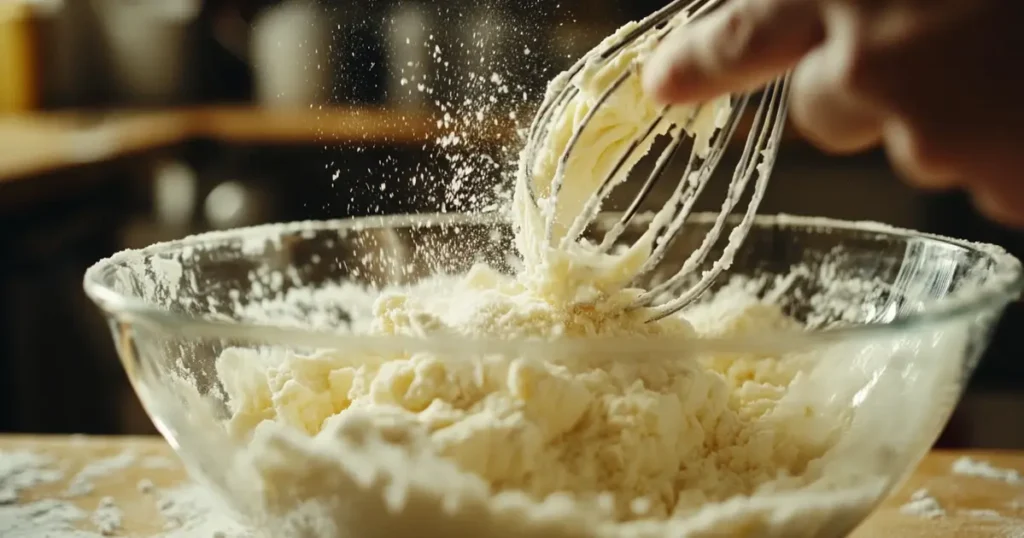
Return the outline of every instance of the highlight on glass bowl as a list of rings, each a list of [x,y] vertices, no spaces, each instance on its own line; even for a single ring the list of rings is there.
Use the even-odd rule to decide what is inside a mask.
[[[842,536],[850,532],[918,463],[942,431],[1004,308],[1021,290],[1021,264],[1000,249],[871,224],[785,216],[759,217],[728,273],[695,303],[662,321],[648,322],[626,312],[612,319],[584,304],[558,309],[520,282],[511,226],[493,217],[438,215],[296,223],[213,233],[117,254],[87,271],[85,289],[107,315],[124,366],[147,411],[197,479],[205,482],[241,521],[268,536],[786,536]],[[678,266],[706,235],[714,215],[695,215],[667,254],[665,267]],[[647,227],[637,218],[620,240],[630,242]],[[655,272],[644,288],[666,277]]]

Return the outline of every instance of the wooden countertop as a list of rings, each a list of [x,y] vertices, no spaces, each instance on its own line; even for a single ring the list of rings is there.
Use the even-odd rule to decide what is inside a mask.
[[[998,480],[955,475],[951,471],[952,463],[959,457],[966,455],[999,468],[1024,471],[1024,452],[933,452],[922,464],[907,484],[892,496],[853,534],[854,538],[903,538],[921,536],[935,538],[1024,538],[1024,484],[1011,484]],[[81,509],[90,512],[97,509],[104,497],[110,497],[123,513],[122,527],[113,535],[142,538],[156,536],[169,528],[152,493],[139,486],[152,484],[156,491],[188,484],[185,475],[168,445],[160,438],[130,437],[110,438],[0,436],[0,454],[24,451],[50,456],[63,468],[66,479],[22,491],[18,501],[22,504],[58,497],[67,490],[71,479],[88,464],[126,454],[132,455],[120,471],[97,475],[92,481],[93,491],[71,500]],[[934,519],[902,513],[900,508],[918,488],[926,488],[945,510],[947,515]],[[83,529],[96,530],[86,518],[81,525]]]

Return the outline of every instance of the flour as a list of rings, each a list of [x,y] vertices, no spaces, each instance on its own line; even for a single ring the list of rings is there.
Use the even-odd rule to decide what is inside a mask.
[[[122,528],[125,513],[112,497],[103,497],[92,513],[67,500],[53,499],[17,503],[19,494],[37,487],[63,480],[65,474],[56,468],[57,462],[50,458],[27,451],[14,452],[0,452],[0,487],[11,500],[0,504],[0,535],[4,538],[97,538],[118,535]],[[218,536],[222,538],[250,538],[229,516],[206,488],[193,484],[166,490],[158,490],[149,479],[143,479],[139,484],[140,491],[153,496],[153,501],[166,521],[166,530],[153,538],[183,538]],[[126,452],[88,466],[75,477],[80,479],[79,484],[90,484],[94,481],[113,476],[138,461],[133,453]],[[173,462],[166,458],[144,458],[143,462]],[[78,486],[75,491],[83,491],[86,487]]]
[[[98,534],[77,530],[76,525],[88,517],[87,513],[70,503],[58,500],[46,500],[19,504],[19,496],[23,491],[43,485],[55,483],[63,479],[65,473],[51,467],[56,464],[51,458],[25,451],[9,452],[0,452],[0,536],[7,538],[35,538],[42,536],[57,538],[98,538]]]
[[[77,497],[89,494],[93,491],[94,487],[93,481],[102,478],[109,476],[134,464],[137,459],[137,455],[129,450],[115,456],[89,463],[74,476],[65,493],[69,497]]]
[[[626,357],[551,356],[547,362],[502,351],[487,361],[457,359],[423,353],[400,359],[325,350],[307,355],[280,348],[225,350],[217,364],[233,416],[225,430],[243,447],[229,476],[232,501],[258,525],[279,530],[286,525],[323,536],[336,536],[340,527],[364,536],[398,532],[413,521],[438,536],[474,529],[494,536],[496,524],[509,536],[534,532],[558,536],[660,536],[667,532],[718,533],[741,524],[771,535],[799,536],[825,526],[860,520],[905,460],[891,456],[883,435],[895,446],[925,434],[946,404],[935,405],[935,396],[957,386],[954,360],[947,371],[920,368],[913,355],[942,353],[945,334],[920,349],[916,338],[894,352],[849,346],[833,356],[772,358],[727,356],[661,361],[643,357],[643,341]],[[465,334],[559,337],[547,331],[560,311],[539,301],[529,308],[480,300],[491,290],[500,297],[530,296],[530,291],[484,267],[458,277],[435,277],[413,287],[362,291],[377,301],[362,326],[369,332],[426,336]],[[650,334],[734,336],[797,326],[774,307],[742,292],[750,287],[739,283],[682,317],[642,326]],[[874,385],[872,404],[851,415],[847,402],[879,371],[873,364],[890,364],[920,376],[911,395],[902,374]],[[628,327],[629,318],[567,316],[559,334],[599,335]],[[887,393],[905,402],[920,430],[889,420]],[[334,288],[318,303],[315,289],[303,295],[328,312],[339,299]],[[343,508],[350,502],[361,503],[357,514]],[[364,306],[368,300],[352,296],[348,302]]]
[[[987,462],[974,460],[968,457],[961,457],[954,462],[952,466],[952,473],[960,475],[993,480],[1005,482],[1009,484],[1022,484],[1024,481],[1019,471],[1011,469],[1001,469],[993,466]]]
[[[50,538],[101,538],[105,535],[79,529],[82,523],[88,520],[89,514],[69,502],[50,499],[24,504],[0,507],[0,536],[7,538],[36,538],[43,536]]]
[[[927,489],[920,489],[911,494],[910,501],[900,507],[900,512],[904,514],[917,516],[927,519],[938,519],[946,516],[946,511],[934,497],[933,498]]]
[[[18,494],[23,490],[46,484],[57,482],[63,478],[63,472],[49,468],[53,463],[52,459],[29,452],[6,452],[0,451],[0,507],[18,502]]]
[[[167,530],[157,538],[185,538],[198,537],[249,538],[249,534],[224,512],[224,507],[212,495],[207,488],[192,483],[181,487],[158,492],[157,506],[166,521]]]
[[[961,513],[969,517],[974,518],[988,520],[997,520],[1002,519],[1002,515],[998,511],[987,509],[976,509],[970,510],[961,511]]]
[[[112,536],[121,528],[123,520],[123,514],[120,508],[116,504],[113,498],[109,497],[105,497],[100,500],[99,505],[90,518],[102,535]]]

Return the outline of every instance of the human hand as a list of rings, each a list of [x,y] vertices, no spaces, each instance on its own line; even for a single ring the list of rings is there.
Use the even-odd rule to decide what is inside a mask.
[[[646,63],[643,74],[646,89],[655,99],[667,103],[697,102],[725,93],[753,90],[793,68],[790,102],[791,121],[811,142],[832,153],[850,153],[883,143],[895,168],[912,183],[927,188],[962,187],[970,192],[980,210],[1002,222],[1024,227],[1024,3],[1019,0],[731,0],[716,11],[671,33]]]

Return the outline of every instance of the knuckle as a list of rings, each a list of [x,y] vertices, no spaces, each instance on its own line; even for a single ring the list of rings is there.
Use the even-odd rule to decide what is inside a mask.
[[[943,190],[954,186],[957,182],[957,175],[951,162],[948,144],[940,138],[913,126],[902,123],[903,124],[890,126],[886,138],[888,152],[893,165],[908,182],[923,188]]]
[[[854,44],[841,56],[840,65],[837,70],[835,84],[850,94],[864,96],[872,96],[876,94],[876,69],[877,61],[874,54],[861,45]]]
[[[944,149],[944,145],[937,137],[929,136],[917,129],[909,129],[906,134],[903,148],[904,154],[909,163],[919,170],[926,173],[937,171],[945,166],[947,153]]]
[[[759,32],[756,11],[748,0],[740,0],[730,7],[721,20],[712,40],[716,63],[727,66],[737,64],[752,51],[763,45],[758,43],[764,40],[759,36],[764,32]]]
[[[1019,205],[1008,203],[1005,199],[1004,193],[985,187],[976,187],[970,190],[973,203],[980,213],[993,220],[1003,225],[1015,228],[1024,228],[1024,214]]]

